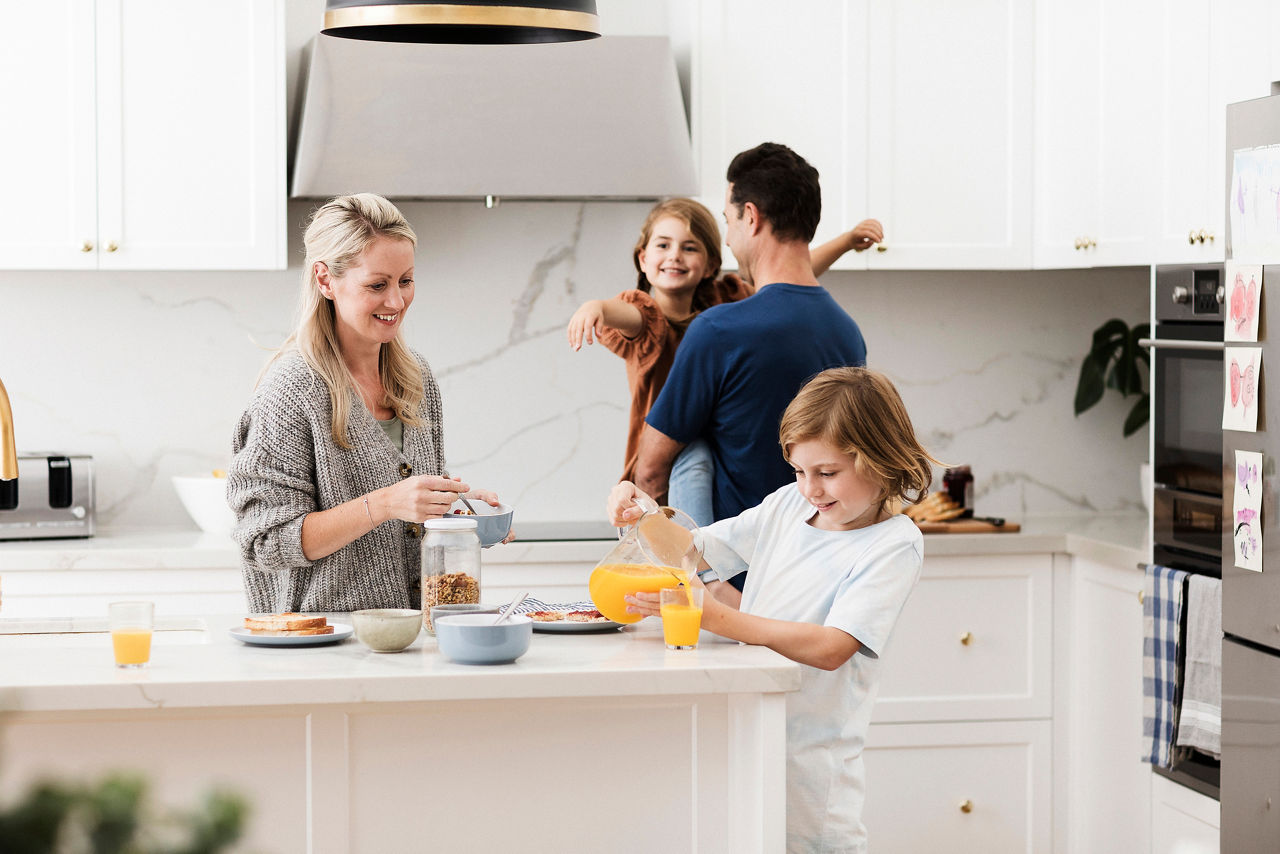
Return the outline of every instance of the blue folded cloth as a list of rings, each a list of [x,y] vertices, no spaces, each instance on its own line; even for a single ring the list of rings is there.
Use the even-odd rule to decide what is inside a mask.
[[[1151,564],[1146,567],[1144,598],[1143,683],[1144,707],[1142,751],[1144,760],[1160,767],[1168,768],[1170,764],[1170,749],[1175,737],[1179,680],[1178,666],[1179,632],[1183,616],[1184,591],[1188,572]]]

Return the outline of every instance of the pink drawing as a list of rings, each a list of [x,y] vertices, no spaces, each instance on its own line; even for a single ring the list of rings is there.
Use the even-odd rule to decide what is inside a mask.
[[[1257,284],[1255,278],[1251,275],[1247,287],[1244,282],[1243,274],[1237,272],[1229,300],[1231,318],[1238,334],[1251,329],[1257,305]]]
[[[1234,357],[1231,362],[1230,375],[1230,388],[1232,407],[1240,405],[1247,409],[1253,403],[1256,391],[1254,375],[1254,367],[1252,363],[1242,371],[1238,362]]]
[[[1238,479],[1241,486],[1247,493],[1252,494],[1251,486],[1256,485],[1258,475],[1257,466],[1253,464],[1241,462],[1238,466]]]
[[[1246,508],[1236,511],[1236,526],[1234,532],[1234,538],[1242,558],[1247,560],[1258,552],[1258,541],[1252,530],[1253,523],[1258,515],[1255,510]]]

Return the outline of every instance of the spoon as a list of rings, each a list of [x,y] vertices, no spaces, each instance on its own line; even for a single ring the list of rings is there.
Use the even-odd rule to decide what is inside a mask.
[[[459,494],[459,498],[473,516],[477,514],[472,506],[466,498]]]
[[[529,594],[528,591],[520,593],[506,606],[502,609],[497,618],[493,621],[492,625],[497,625],[503,622],[513,612],[514,608],[521,604]]]

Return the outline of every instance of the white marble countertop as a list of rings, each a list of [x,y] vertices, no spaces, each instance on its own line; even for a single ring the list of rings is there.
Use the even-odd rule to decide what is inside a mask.
[[[81,539],[0,542],[0,572],[59,569],[233,569],[239,566],[239,551],[230,538],[193,530],[103,530],[93,538]],[[1149,559],[1149,523],[1146,515],[1096,516],[1063,515],[1010,518],[1023,526],[1020,533],[978,534],[932,534],[926,536],[926,555],[997,554],[1057,552],[1091,557],[1105,562],[1128,563]],[[485,551],[485,559],[509,563],[597,560],[607,552],[607,540],[517,541]]]
[[[372,653],[354,637],[324,647],[251,647],[232,638],[227,630],[242,623],[240,615],[186,617],[156,631],[150,664],[146,670],[120,670],[114,666],[109,634],[99,633],[44,635],[4,634],[0,619],[0,712],[31,712],[494,699],[780,692],[799,688],[801,667],[766,648],[705,638],[694,651],[671,651],[664,646],[659,620],[649,620],[608,634],[534,634],[529,652],[510,665],[470,666],[451,663],[438,652],[435,639],[423,632],[410,648],[395,654]],[[336,614],[331,622],[349,624],[348,615]],[[29,621],[8,628],[40,628]]]

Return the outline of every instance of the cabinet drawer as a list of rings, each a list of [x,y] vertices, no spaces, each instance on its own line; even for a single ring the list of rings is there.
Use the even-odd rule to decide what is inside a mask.
[[[928,851],[944,851],[950,854],[992,854],[1049,851],[1051,846],[1051,721],[987,723],[871,725],[865,750],[866,794],[863,819],[869,835],[869,849],[880,854],[917,854]]]
[[[1051,716],[1052,556],[1026,555],[926,557],[922,577],[902,613],[884,657],[884,672],[873,720],[879,722],[1037,718]]]

